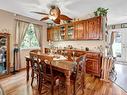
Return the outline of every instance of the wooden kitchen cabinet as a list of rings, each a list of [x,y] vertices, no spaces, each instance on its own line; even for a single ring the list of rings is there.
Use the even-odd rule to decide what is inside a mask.
[[[79,21],[74,22],[58,26],[56,26],[52,28],[49,30],[48,29],[48,37],[47,40],[51,39],[52,40],[53,38],[53,41],[57,41],[72,40],[102,40],[103,38],[102,23],[103,25],[102,18],[101,16],[98,17],[96,17],[85,20]],[[49,31],[51,31],[53,32],[49,32]]]
[[[67,40],[74,40],[74,24],[72,23],[70,24],[69,25],[68,23],[66,32],[67,38]]]
[[[101,21],[101,17],[96,17],[94,18],[88,19],[87,26],[88,27],[87,30],[88,34],[87,37],[88,35],[87,39],[92,40],[97,40],[102,39],[102,29],[101,24],[102,26]]]
[[[60,31],[59,33],[60,29],[59,27],[55,27],[52,29],[53,33],[52,31],[53,41],[59,41],[60,35]]]
[[[88,30],[88,26],[87,28],[88,24],[87,26],[88,22],[89,21],[85,20],[83,22],[83,28],[84,38],[82,39],[86,40],[89,39],[88,36],[89,38],[88,34],[89,36]]]
[[[66,40],[66,25],[62,25],[61,27],[60,25],[59,34],[60,35],[59,38],[60,36],[59,40],[61,41]]]
[[[87,58],[86,63],[86,71],[89,75],[90,74],[100,77],[101,69],[101,57],[99,53],[87,53],[86,56],[86,60]]]
[[[75,22],[74,25],[74,36],[75,40],[83,40],[84,38],[84,28],[83,21],[77,21],[79,22]]]
[[[53,33],[52,29],[47,29],[47,41],[50,41],[48,40],[53,41],[53,35],[52,31]]]
[[[92,59],[87,59],[86,64],[86,72],[90,74],[97,75],[95,76],[100,76],[100,68],[98,62],[98,60]]]

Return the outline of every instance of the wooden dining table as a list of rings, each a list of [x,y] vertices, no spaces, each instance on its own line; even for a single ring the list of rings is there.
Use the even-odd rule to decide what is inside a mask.
[[[52,65],[53,69],[60,72],[64,74],[66,79],[66,95],[71,95],[70,88],[70,78],[73,66],[73,62],[71,61],[67,61],[67,59],[61,55],[59,56],[61,57],[54,57],[53,62],[52,60]],[[29,81],[29,74],[30,64],[30,60],[31,60],[29,56],[24,57],[26,58],[26,62],[27,76],[27,81]],[[51,56],[53,55],[48,55]]]

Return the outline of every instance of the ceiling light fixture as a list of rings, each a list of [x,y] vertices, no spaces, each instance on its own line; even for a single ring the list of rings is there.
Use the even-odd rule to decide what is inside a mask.
[[[50,15],[49,15],[49,18],[52,20],[54,20],[58,17]]]

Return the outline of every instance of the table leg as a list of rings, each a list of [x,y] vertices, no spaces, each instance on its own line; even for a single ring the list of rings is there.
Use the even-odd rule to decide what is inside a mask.
[[[84,95],[85,84],[84,80],[85,82],[85,75],[83,73],[81,83],[82,83],[81,86],[82,90],[82,94]]]
[[[70,72],[68,70],[68,73],[66,75],[66,95],[71,95],[70,88]]]
[[[30,61],[26,60],[26,64],[27,74],[27,81],[29,81],[29,62]]]

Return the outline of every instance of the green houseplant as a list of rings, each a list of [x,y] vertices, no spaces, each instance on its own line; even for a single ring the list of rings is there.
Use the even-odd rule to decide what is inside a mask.
[[[108,8],[104,8],[101,7],[97,8],[97,9],[94,13],[95,16],[106,16],[108,11]]]

